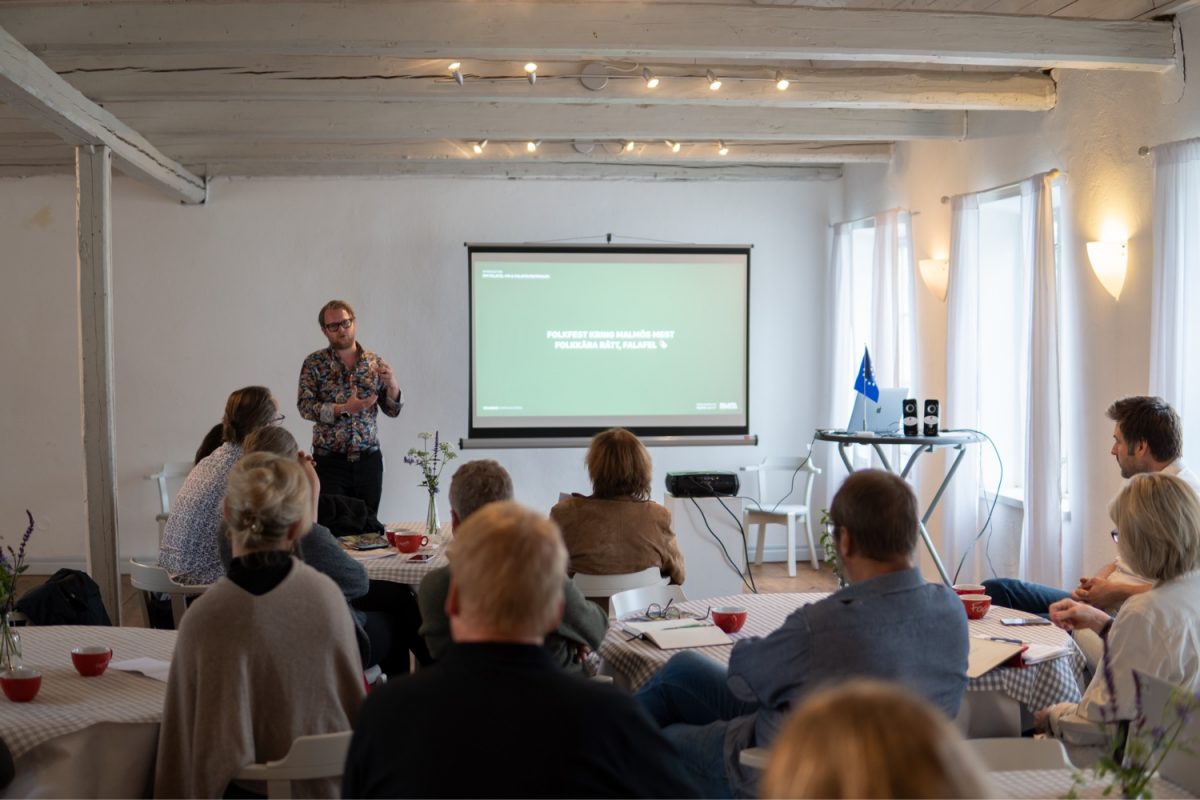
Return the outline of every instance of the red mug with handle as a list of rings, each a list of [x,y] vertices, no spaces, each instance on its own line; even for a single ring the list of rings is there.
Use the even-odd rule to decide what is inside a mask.
[[[429,537],[423,534],[399,532],[392,534],[393,544],[396,549],[403,553],[414,553],[429,543]]]

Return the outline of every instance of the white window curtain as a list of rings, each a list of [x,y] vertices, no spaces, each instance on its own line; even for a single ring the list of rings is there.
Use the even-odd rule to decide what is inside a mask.
[[[1200,217],[1200,138],[1155,147],[1154,248],[1150,391],[1168,401],[1186,421],[1190,412],[1200,410],[1200,371],[1187,368],[1188,343],[1200,340]],[[1184,452],[1195,460],[1200,451],[1200,423],[1184,424]]]
[[[918,372],[915,315],[915,264],[912,251],[912,215],[902,209],[893,209],[874,216],[869,270],[855,270],[855,263],[864,259],[855,257],[855,248],[865,246],[861,237],[855,237],[856,225],[849,223],[835,225],[827,285],[830,289],[828,347],[826,427],[844,428],[854,401],[854,386],[865,345],[869,349],[877,383],[882,387],[913,387],[913,378]],[[818,459],[826,471],[826,507],[847,473],[835,446],[829,445]],[[853,447],[855,469],[871,465],[869,448]]]
[[[1012,379],[1025,383],[1025,484],[1018,578],[1056,586],[1071,585],[1077,576],[1064,575],[1064,554],[1070,554],[1062,523],[1059,329],[1052,190],[1052,177],[1042,174],[1021,182],[1021,267],[1024,272],[1024,309],[1013,309],[1013,320],[1028,320],[1028,325],[1016,324],[1009,331],[992,331],[987,334],[1019,337],[1019,352],[1024,355]],[[947,428],[981,429],[979,372],[988,368],[987,344],[978,326],[980,305],[989,301],[980,290],[979,195],[965,195],[954,198],[952,225],[947,342]],[[942,548],[943,559],[953,571],[970,550],[983,522],[981,491],[995,492],[996,487],[980,485],[980,458],[991,456],[986,444],[971,448],[948,491]],[[960,581],[985,577],[972,563],[964,563]]]

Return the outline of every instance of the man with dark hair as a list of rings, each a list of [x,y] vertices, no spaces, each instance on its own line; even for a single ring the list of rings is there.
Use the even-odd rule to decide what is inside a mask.
[[[584,597],[570,580],[564,578],[564,612],[557,628],[545,635],[544,646],[555,663],[571,672],[584,672],[587,653],[598,648],[607,630],[608,618],[604,610]],[[488,459],[465,462],[454,472],[449,491],[452,529],[456,531],[462,523],[487,504],[513,499],[512,478],[498,462]],[[451,625],[446,609],[446,602],[452,578],[450,567],[441,567],[430,571],[421,581],[417,597],[422,619],[420,632],[433,659],[441,659],[451,645]]]
[[[1112,454],[1116,460],[1122,477],[1127,479],[1137,474],[1161,472],[1178,476],[1200,493],[1200,481],[1182,462],[1182,425],[1176,412],[1160,397],[1133,396],[1116,400],[1105,413],[1114,422]],[[1006,578],[984,580],[983,586],[996,605],[1032,613],[1046,615],[1051,604],[1070,597],[1113,613],[1131,595],[1147,591],[1152,583],[1136,573],[1118,556],[1090,578],[1081,578],[1078,586],[1070,592],[1053,587]]]
[[[562,584],[568,558],[557,527],[543,515],[509,501],[490,503],[472,514],[458,529],[447,553],[454,572],[445,604],[456,644],[439,663],[373,691],[362,708],[346,760],[342,788],[343,797],[696,797],[696,788],[688,782],[675,752],[634,700],[619,689],[561,673],[541,644],[546,631],[555,629],[563,610]]]
[[[755,771],[738,763],[741,749],[769,746],[794,704],[821,684],[849,677],[873,677],[903,683],[954,719],[966,686],[968,632],[961,602],[945,584],[926,582],[911,560],[918,536],[917,501],[910,487],[900,477],[877,469],[852,472],[837,492],[830,511],[833,539],[849,586],[823,600],[794,611],[779,629],[768,636],[735,643],[727,670],[713,660],[690,651],[674,656],[636,695],[681,753],[683,761],[705,797],[754,796]]]
[[[343,300],[331,300],[319,311],[319,324],[330,346],[312,353],[305,359],[300,373],[297,404],[301,418],[314,422],[312,452],[324,493],[363,499],[372,518],[377,515],[382,491],[383,461],[377,434],[378,410],[391,417],[397,417],[403,405],[402,394],[396,376],[386,361],[374,353],[366,350],[356,340],[356,321],[352,307]]]

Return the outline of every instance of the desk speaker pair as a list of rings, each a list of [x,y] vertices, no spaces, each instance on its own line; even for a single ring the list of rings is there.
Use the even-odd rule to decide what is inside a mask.
[[[939,414],[940,404],[937,399],[928,399],[924,401],[923,434],[918,419],[918,401],[912,398],[903,400],[903,427],[905,436],[937,436],[939,432]]]

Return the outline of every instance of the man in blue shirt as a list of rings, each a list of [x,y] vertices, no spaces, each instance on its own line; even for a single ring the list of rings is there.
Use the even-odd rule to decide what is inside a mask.
[[[676,655],[636,695],[681,753],[685,764],[703,788],[703,796],[754,796],[755,771],[739,765],[738,754],[745,748],[769,745],[794,704],[816,688],[840,679],[866,676],[899,682],[934,704],[951,718],[956,717],[966,684],[968,633],[963,605],[949,587],[926,582],[911,560],[918,538],[917,502],[909,485],[896,475],[879,470],[862,470],[849,475],[835,496],[830,513],[837,553],[849,586],[817,603],[798,609],[770,636],[741,641],[734,646],[727,670],[716,662],[692,651]]]

